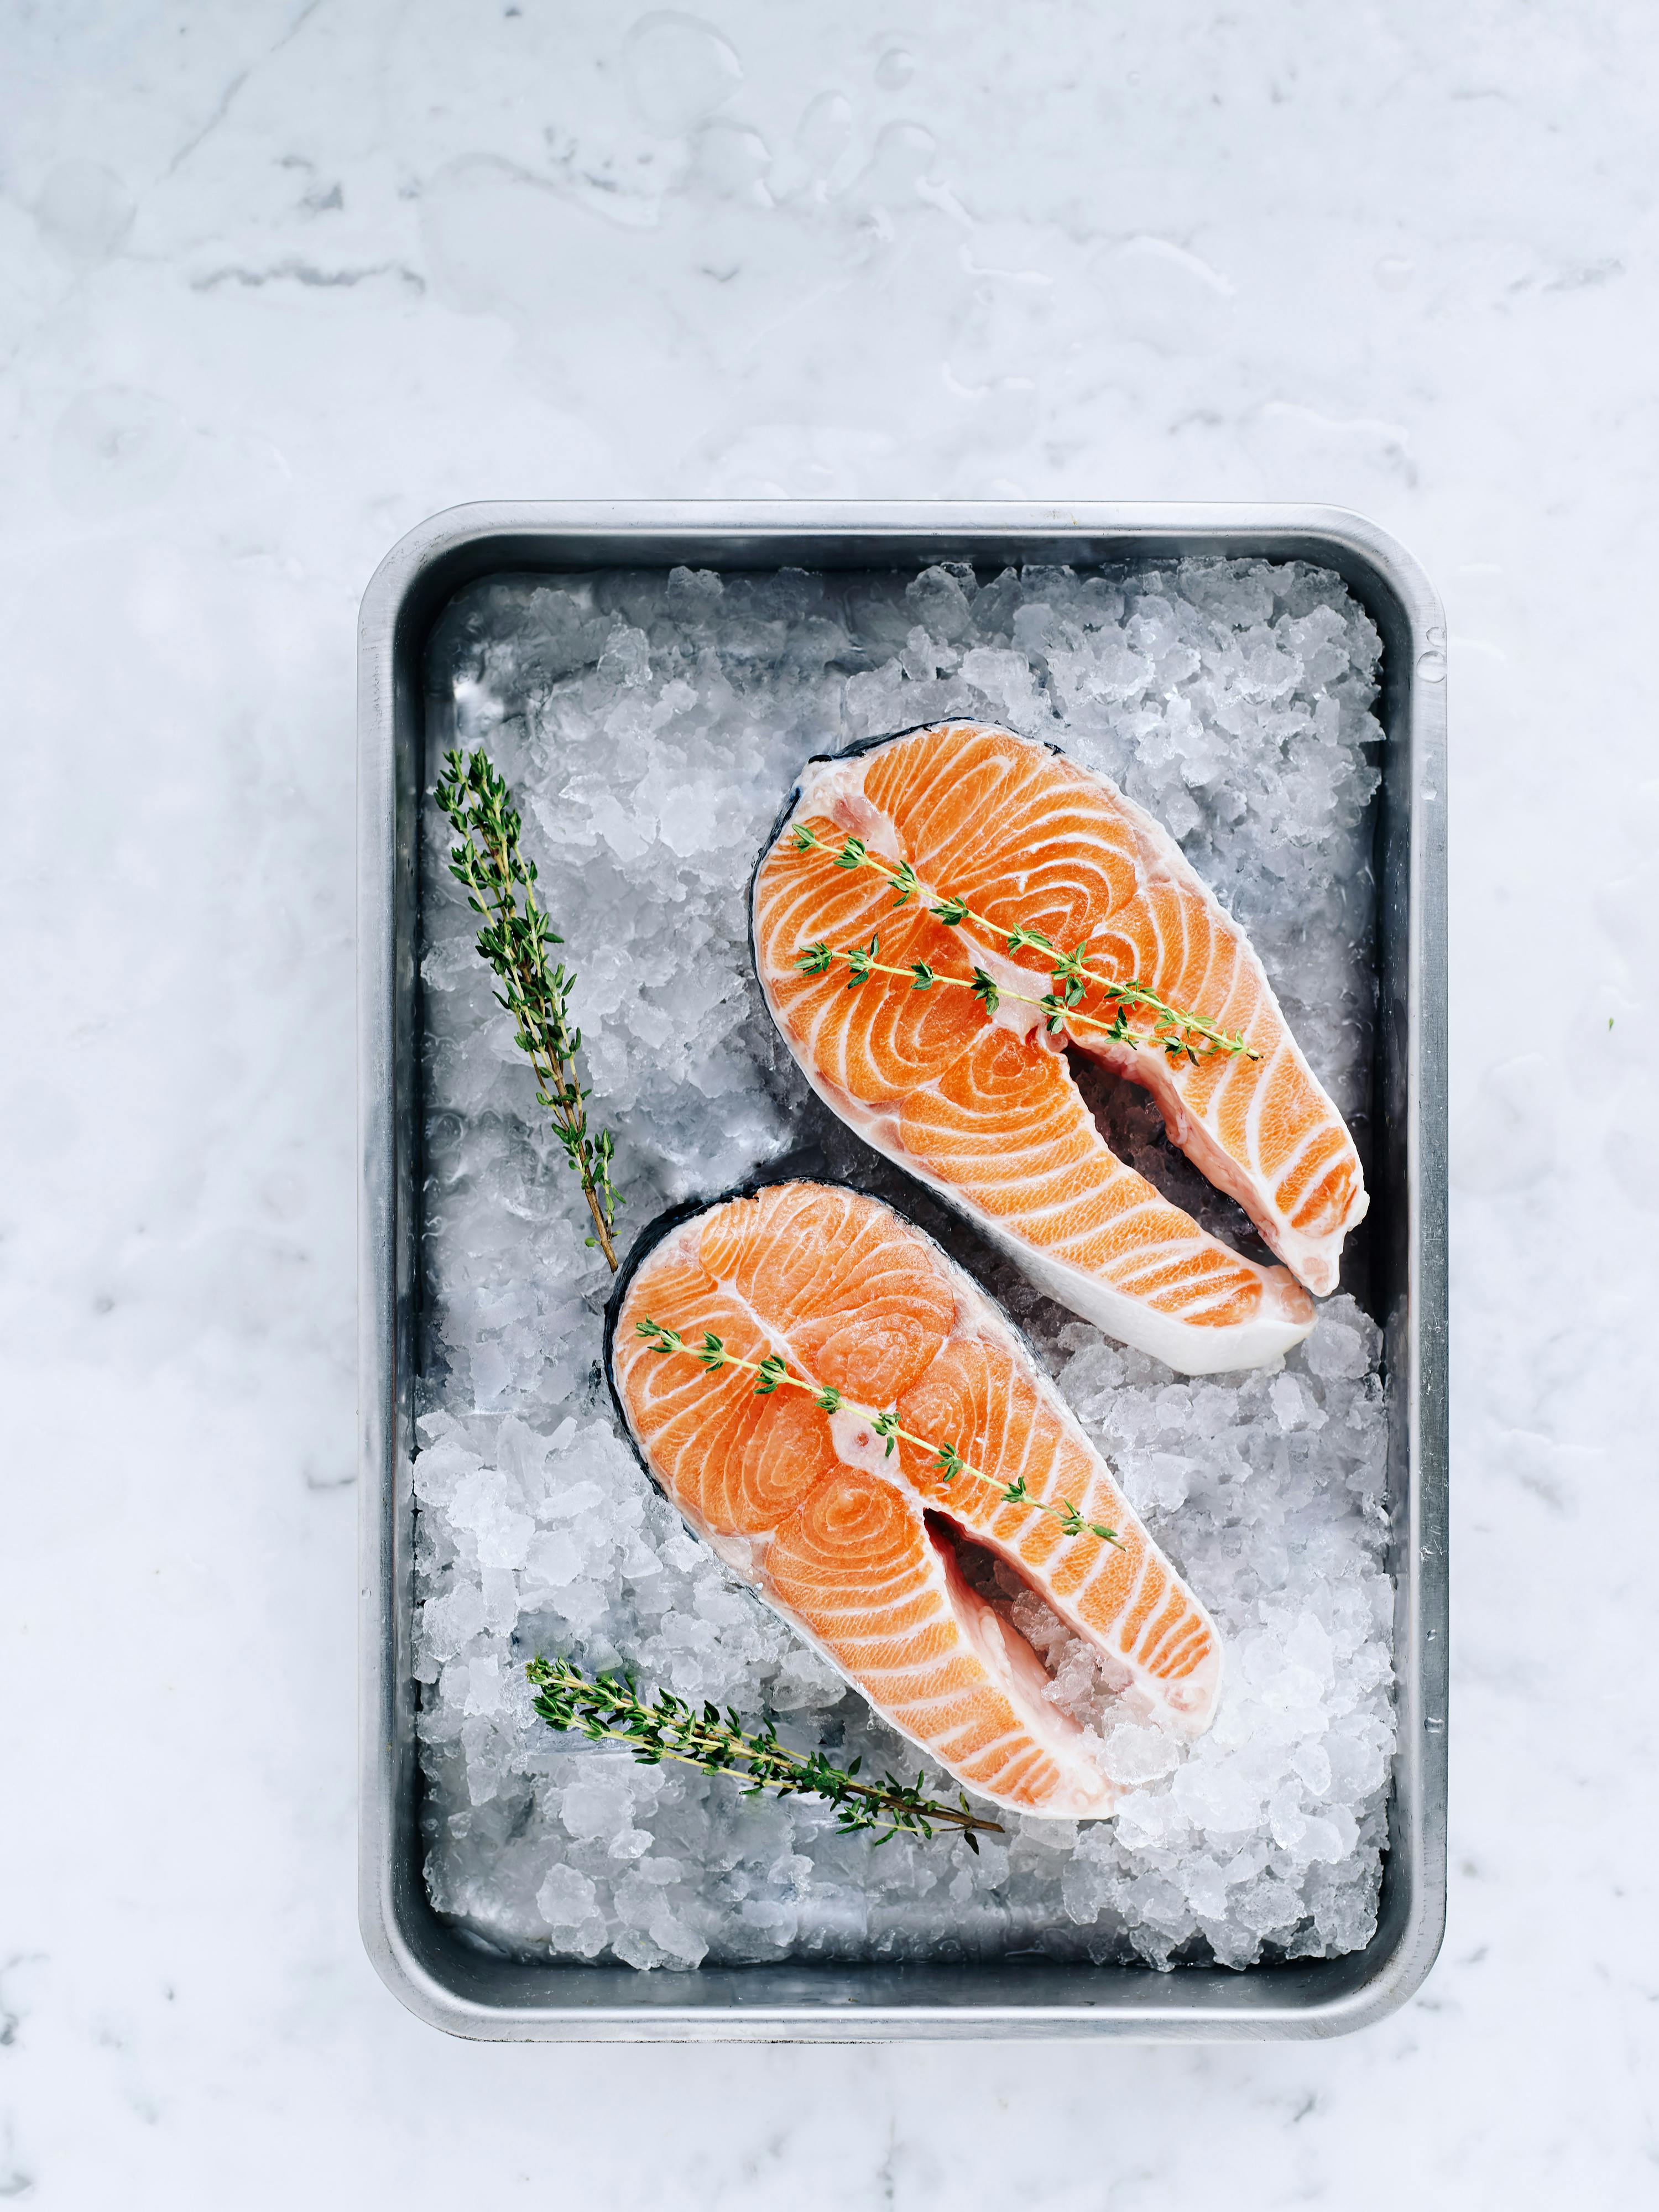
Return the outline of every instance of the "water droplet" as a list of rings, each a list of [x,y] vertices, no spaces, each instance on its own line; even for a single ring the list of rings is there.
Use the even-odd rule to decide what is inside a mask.
[[[736,52],[714,27],[697,17],[675,11],[657,11],[641,17],[630,28],[624,44],[623,67],[629,95],[637,113],[651,130],[664,137],[680,137],[717,110],[743,82],[744,73]]]
[[[765,207],[772,204],[764,182],[772,161],[766,141],[757,133],[740,125],[717,120],[703,126],[697,133],[687,189],[704,198],[748,201]]]
[[[1385,290],[1396,292],[1404,289],[1410,283],[1414,272],[1413,264],[1407,256],[1390,254],[1381,257],[1374,265],[1374,274],[1376,283]]]
[[[810,177],[832,190],[846,183],[857,162],[853,148],[854,117],[850,101],[842,94],[830,90],[817,94],[806,106],[794,131],[794,150]]]
[[[1419,654],[1416,664],[1419,675],[1425,682],[1438,684],[1446,680],[1447,663],[1444,652],[1431,647]]]
[[[914,75],[915,62],[914,55],[903,47],[895,47],[884,54],[877,64],[875,74],[877,83],[885,89],[896,91],[903,88]]]

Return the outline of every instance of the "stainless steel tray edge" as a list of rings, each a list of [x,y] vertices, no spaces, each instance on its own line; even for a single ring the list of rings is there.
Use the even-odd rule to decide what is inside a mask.
[[[368,1955],[389,1987],[416,2015],[447,2032],[480,2039],[850,2041],[971,2037],[1207,2040],[1330,2037],[1381,2020],[1418,1989],[1438,1952],[1444,1922],[1447,1695],[1445,674],[1443,618],[1434,591],[1411,556],[1364,517],[1321,507],[1078,503],[605,502],[472,504],[432,517],[395,544],[368,586],[359,627],[360,1920]],[[978,1966],[763,1967],[641,1975],[626,1968],[526,1967],[471,1946],[434,1914],[422,1881],[412,1682],[409,1461],[403,1413],[417,1218],[411,1146],[416,819],[422,775],[419,653],[434,613],[468,580],[495,570],[639,564],[865,567],[957,554],[1093,560],[1193,552],[1310,558],[1341,572],[1383,629],[1385,754],[1379,915],[1384,993],[1378,1031],[1378,1183],[1388,1144],[1387,1234],[1395,1290],[1385,1320],[1395,1388],[1394,1470],[1400,1741],[1382,1914],[1372,1944],[1351,1958],[1239,1972],[1075,1966],[1018,1959]]]

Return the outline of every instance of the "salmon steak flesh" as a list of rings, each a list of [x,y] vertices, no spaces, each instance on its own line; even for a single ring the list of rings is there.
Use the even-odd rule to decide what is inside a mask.
[[[1337,1287],[1342,1244],[1369,1203],[1352,1138],[1292,1038],[1256,953],[1164,829],[1102,777],[1006,729],[955,722],[909,732],[808,766],[789,810],[757,867],[750,901],[755,964],[772,1018],[815,1091],[864,1139],[963,1211],[1047,1293],[1111,1335],[1190,1375],[1253,1366],[1280,1355],[1313,1328],[1312,1299]],[[1172,1142],[1243,1209],[1284,1266],[1259,1266],[1212,1236],[1109,1150],[1070,1071],[1068,1046],[1152,1091]],[[1109,983],[1136,982],[1226,1043],[1188,1026],[1183,1052],[1167,1049],[1176,1032],[1157,1007],[1114,1000]],[[1079,951],[1087,979],[1054,985],[1055,955]],[[861,978],[848,952],[872,960]],[[976,974],[992,994],[963,987]]]
[[[839,1670],[882,1718],[975,1793],[1020,1814],[1071,1819],[1110,1815],[1121,1793],[1093,1761],[1085,1729],[1047,1695],[1051,1678],[1035,1649],[963,1571],[964,1548],[988,1553],[1103,1658],[1125,1716],[1191,1739],[1210,1725],[1220,1686],[1221,1649],[1210,1617],[1158,1551],[1078,1423],[1006,1318],[926,1234],[878,1202],[843,1188],[793,1181],[710,1206],[641,1242],[614,1297],[606,1359],[617,1406],[649,1474],[696,1532]],[[726,1362],[713,1368],[696,1353],[714,1335]]]

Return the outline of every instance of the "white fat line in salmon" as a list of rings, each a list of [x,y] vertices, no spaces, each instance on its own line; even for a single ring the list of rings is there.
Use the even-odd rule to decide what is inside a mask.
[[[1086,939],[1068,954],[1043,933],[1018,925],[1006,933],[954,894],[944,893],[927,910],[945,927],[968,921],[1003,939],[1011,956],[1027,947],[1054,955],[1050,992],[1037,999],[1000,986],[976,966],[970,977],[940,974],[921,961],[903,970],[876,961],[877,943],[835,954],[823,943],[801,948],[796,964],[810,974],[823,974],[837,957],[847,961],[853,971],[849,989],[874,972],[910,980],[913,989],[927,989],[939,982],[970,988],[993,1014],[1003,998],[1042,1009],[1049,1033],[1075,1024],[1102,1030],[1112,1041],[1133,1046],[1152,1042],[1174,1060],[1183,1057],[1197,1066],[1196,1038],[1208,1057],[1218,1053],[1260,1060],[1261,1053],[1247,1044],[1242,1034],[1225,1032],[1203,1018],[1177,1008],[1137,979],[1113,979],[1085,965]],[[908,860],[892,868],[856,836],[849,836],[838,850],[824,843],[805,823],[795,823],[791,833],[797,851],[822,853],[841,869],[871,868],[893,887],[898,907],[925,889]],[[1091,983],[1117,1002],[1117,1012],[1110,1022],[1076,1011]],[[1149,1039],[1129,1029],[1123,1009],[1127,1005],[1145,1006],[1159,1017]]]
[[[902,1428],[893,1412],[867,1407],[848,1400],[837,1390],[790,1374],[783,1358],[772,1353],[756,1362],[732,1352],[715,1332],[705,1329],[700,1347],[686,1343],[684,1333],[663,1326],[647,1315],[635,1323],[635,1334],[661,1354],[680,1353],[696,1359],[712,1373],[729,1365],[757,1375],[755,1395],[770,1395],[784,1384],[807,1394],[828,1417],[844,1411],[867,1423],[872,1432],[885,1440],[885,1456],[891,1456],[897,1441],[908,1442],[931,1455],[930,1464],[939,1470],[941,1487],[962,1474],[989,1483],[990,1479],[965,1460],[951,1443],[938,1443]],[[1055,1517],[1068,1537],[1087,1533],[1118,1548],[1126,1548],[1117,1534],[1106,1526],[1085,1520],[1070,1498],[1051,1503],[1032,1496],[1022,1475],[1001,1489],[999,1502],[1024,1506]]]

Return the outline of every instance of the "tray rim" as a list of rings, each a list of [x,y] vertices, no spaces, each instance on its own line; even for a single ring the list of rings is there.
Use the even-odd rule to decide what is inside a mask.
[[[358,630],[359,1589],[359,1918],[365,1947],[381,1978],[411,2013],[443,2031],[474,2039],[862,2041],[976,2036],[1210,2040],[1321,2038],[1352,2032],[1392,2013],[1419,1987],[1437,1954],[1444,1929],[1447,1770],[1445,627],[1438,599],[1416,561],[1382,528],[1347,509],[1297,503],[694,501],[480,501],[434,514],[391,547],[364,592]],[[420,699],[403,661],[415,625],[471,574],[536,568],[658,565],[693,553],[728,568],[783,565],[782,550],[805,539],[822,565],[845,568],[975,550],[1100,558],[1209,552],[1320,561],[1372,599],[1391,594],[1410,650],[1391,648],[1385,776],[1403,745],[1405,818],[1404,1176],[1406,1299],[1401,1346],[1409,1380],[1399,1415],[1407,1483],[1395,1505],[1399,1743],[1395,1768],[1403,1833],[1391,1836],[1389,1880],[1407,1893],[1386,1955],[1356,1981],[1349,1959],[1245,1970],[1102,1967],[1010,1960],[987,1968],[760,1967],[639,1977],[628,1969],[529,1968],[433,1943],[439,1923],[398,1832],[398,1794],[410,1750],[400,1668],[398,1370],[399,1156],[397,1150],[398,769]],[[617,2002],[557,2002],[550,1988],[574,1975],[629,1982]],[[974,1986],[1013,1974],[1035,1986],[1030,2002],[975,2000]],[[493,1974],[545,1992],[516,2002],[480,1994]],[[867,2004],[846,1993],[860,1978],[890,1993]],[[1071,2002],[1049,1990],[1066,1978],[1095,1987]],[[1291,1997],[1290,1984],[1333,1982],[1328,1995]]]

